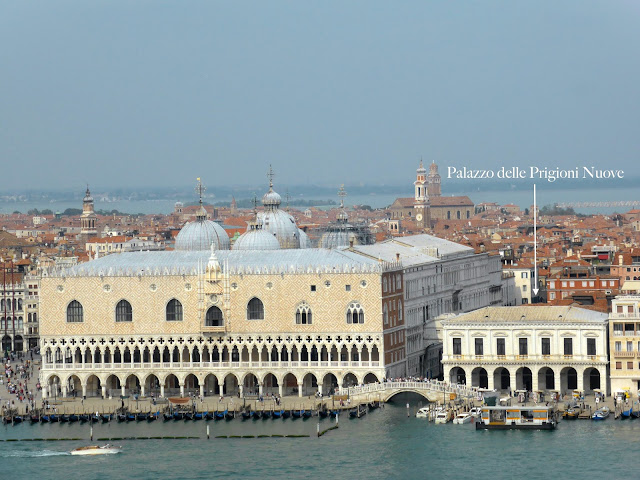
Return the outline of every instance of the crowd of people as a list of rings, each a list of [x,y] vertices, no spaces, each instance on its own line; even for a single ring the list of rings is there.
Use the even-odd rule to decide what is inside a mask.
[[[26,404],[25,408],[27,413],[35,408],[35,397],[36,391],[29,388],[28,383],[33,376],[38,374],[37,369],[34,373],[34,365],[32,361],[23,357],[17,358],[15,355],[11,354],[3,358],[4,374],[0,382],[5,388],[0,397],[0,403],[2,406],[2,413],[3,415],[16,409],[17,404]],[[3,399],[5,392],[7,396]]]

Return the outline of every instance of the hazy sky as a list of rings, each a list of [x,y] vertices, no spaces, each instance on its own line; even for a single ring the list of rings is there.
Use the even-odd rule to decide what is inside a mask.
[[[411,183],[420,157],[427,162],[476,168],[506,165],[615,166],[640,175],[640,2],[635,0],[517,1],[188,1],[94,0],[60,1],[0,0],[0,156],[5,180],[0,190],[20,184],[38,188],[81,188],[85,181],[97,186],[190,185],[200,175],[206,184],[262,184],[270,162],[276,173],[275,184]]]

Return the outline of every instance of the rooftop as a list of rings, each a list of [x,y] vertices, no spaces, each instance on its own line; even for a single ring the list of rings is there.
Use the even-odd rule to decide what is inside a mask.
[[[443,321],[443,324],[476,323],[502,323],[506,324],[513,323],[520,323],[524,324],[557,321],[564,323],[575,323],[594,322],[599,323],[607,321],[608,315],[604,313],[597,312],[582,308],[570,306],[515,306],[513,307],[486,307]]]

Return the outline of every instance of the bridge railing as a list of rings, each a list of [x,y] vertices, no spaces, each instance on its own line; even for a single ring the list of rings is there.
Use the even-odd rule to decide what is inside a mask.
[[[440,381],[435,380],[431,381],[412,381],[390,382],[373,383],[359,386],[349,387],[345,389],[341,389],[342,394],[354,395],[381,392],[392,390],[425,390],[434,392],[455,393],[459,396],[465,397],[476,396],[478,392],[478,387],[474,387],[461,384],[451,384]]]

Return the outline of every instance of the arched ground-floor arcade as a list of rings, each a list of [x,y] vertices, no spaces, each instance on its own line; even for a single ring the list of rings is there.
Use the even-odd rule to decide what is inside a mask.
[[[444,365],[445,377],[452,383],[466,384],[475,387],[508,391],[522,390],[533,391],[560,391],[563,395],[577,389],[589,394],[598,388],[608,395],[606,376],[606,364],[598,365],[539,365],[535,364],[523,365],[473,365],[450,364]]]

